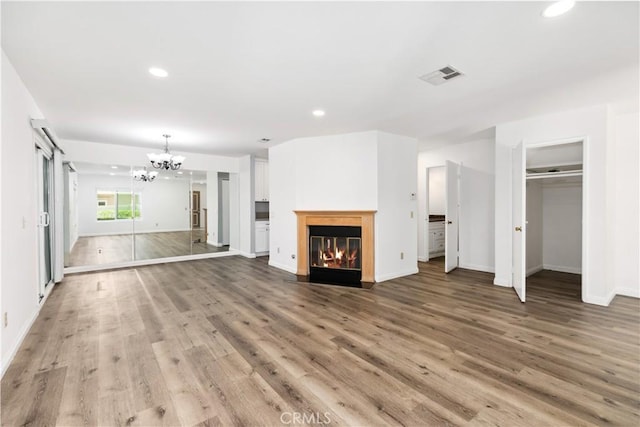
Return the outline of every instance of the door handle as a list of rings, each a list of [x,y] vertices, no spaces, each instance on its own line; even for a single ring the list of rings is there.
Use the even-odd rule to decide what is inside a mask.
[[[40,224],[38,224],[42,227],[46,227],[50,225],[50,216],[48,212],[42,212],[40,215]]]
[[[522,231],[522,227],[521,226],[517,226],[516,228],[515,226],[515,231],[521,232]]]
[[[447,223],[448,224],[452,224],[452,221],[448,220]]]

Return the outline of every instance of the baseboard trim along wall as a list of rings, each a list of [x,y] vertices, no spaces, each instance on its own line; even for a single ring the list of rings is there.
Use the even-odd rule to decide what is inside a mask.
[[[297,272],[296,267],[289,266],[273,261],[270,259],[268,263],[268,265],[279,269],[293,274],[297,274]]]
[[[618,295],[631,297],[640,298],[640,287],[633,288],[629,287],[619,287],[621,288],[617,288],[616,293]]]
[[[376,275],[375,277],[376,283],[382,282],[402,277],[411,275],[416,274],[419,272],[418,267],[402,272],[397,272],[381,275]]]
[[[511,283],[510,278],[500,277],[496,276],[494,279],[494,285],[505,287],[512,287]]]
[[[30,320],[25,323],[19,333],[17,339],[13,345],[8,355],[7,360],[1,360],[1,368],[0,379],[3,377],[7,369],[10,365],[17,353],[19,349],[34,323],[39,315],[41,310],[51,293],[56,284],[54,283],[45,294],[43,299],[39,303],[36,310],[31,317]]]
[[[182,232],[191,231],[191,229],[188,228],[184,229],[172,229],[164,230],[166,229],[156,230],[135,230],[135,234],[163,233],[178,232]],[[94,237],[107,236],[130,235],[134,232],[109,232],[107,233],[100,233],[80,234],[79,237]]]
[[[586,295],[588,296],[583,296],[582,300],[585,304],[586,303],[603,306],[608,306],[616,295],[616,291],[611,291],[607,296],[601,297],[597,297]]]
[[[149,265],[187,261],[194,260],[213,258],[232,256],[241,254],[236,250],[230,249],[229,251],[225,252],[208,253],[161,258],[145,260],[139,260],[99,265],[95,265],[72,267],[67,267],[63,270],[65,274],[83,273],[85,272],[109,270],[118,268],[135,267]]]
[[[544,269],[543,265],[539,265],[537,266],[532,267],[528,269],[527,268],[526,275],[527,277],[532,275]]]
[[[482,265],[465,263],[459,263],[459,268],[471,270],[484,272],[491,273],[495,273],[495,269],[494,267]]]
[[[543,264],[543,269],[545,270],[549,270],[553,271],[560,272],[575,274],[581,274],[581,268],[579,267],[560,266],[547,264]]]

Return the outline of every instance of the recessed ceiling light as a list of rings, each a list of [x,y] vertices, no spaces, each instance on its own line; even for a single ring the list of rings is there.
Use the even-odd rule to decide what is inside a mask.
[[[561,0],[555,2],[547,7],[542,13],[543,17],[550,18],[556,17],[562,15],[566,13],[573,8],[575,4],[575,0]]]
[[[111,169],[118,169],[118,166],[114,166],[116,165],[112,166],[111,165]]]
[[[323,117],[325,115],[325,111],[321,110],[315,110],[311,113],[316,117]]]
[[[171,179],[168,177],[164,177],[165,180]]]
[[[269,138],[262,138],[258,140],[258,142],[263,143],[267,143],[271,141],[271,139]]]
[[[168,72],[166,70],[156,67],[151,67],[148,72],[154,76],[163,78],[168,76]]]
[[[115,173],[109,173],[109,175],[114,176],[115,176]]]
[[[178,175],[182,175],[184,173],[182,171],[178,171],[177,173]]]

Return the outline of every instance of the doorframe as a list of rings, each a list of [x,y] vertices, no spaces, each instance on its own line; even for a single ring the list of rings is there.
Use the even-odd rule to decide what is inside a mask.
[[[587,257],[589,246],[589,238],[588,233],[590,222],[589,212],[587,208],[590,196],[589,165],[590,160],[588,147],[590,143],[587,135],[565,138],[549,139],[534,141],[523,139],[521,140],[525,154],[525,165],[522,166],[526,169],[526,153],[529,148],[536,148],[582,142],[582,225],[581,229],[582,237],[581,266],[581,299],[583,302],[589,286],[589,264],[587,261]],[[513,246],[511,249],[511,282],[513,277]],[[514,227],[513,209],[510,209],[511,231]],[[526,184],[523,196],[526,202]],[[511,188],[513,185],[512,179],[510,180]],[[526,260],[526,244],[524,248]],[[512,207],[515,200],[511,200]],[[513,288],[513,282],[509,283]],[[526,275],[525,277],[525,288],[526,286]],[[526,220],[526,210],[525,212],[525,222]],[[525,182],[526,180],[526,171],[525,173]],[[513,189],[510,193],[513,194]]]

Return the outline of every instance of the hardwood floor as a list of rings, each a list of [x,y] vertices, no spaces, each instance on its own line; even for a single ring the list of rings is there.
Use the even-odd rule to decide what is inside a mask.
[[[266,260],[230,257],[69,276],[55,288],[2,381],[2,425],[115,425],[348,425],[452,425],[555,426],[610,425],[637,426],[640,422],[640,301],[618,296],[608,308],[581,303],[569,278],[545,271],[537,275],[529,290],[530,301],[521,305],[512,289],[492,286],[492,275],[459,269],[445,276],[439,263],[420,264],[419,274],[378,284],[371,290],[295,283],[295,276],[267,266]]]
[[[221,252],[228,251],[228,247],[217,247],[206,243],[204,229],[195,229],[191,231],[148,233],[119,235],[80,237],[71,251],[67,267],[74,266],[97,265],[130,261],[134,258],[133,250],[134,238],[135,240],[135,260],[153,259],[196,254]],[[199,239],[201,242],[193,242]]]

